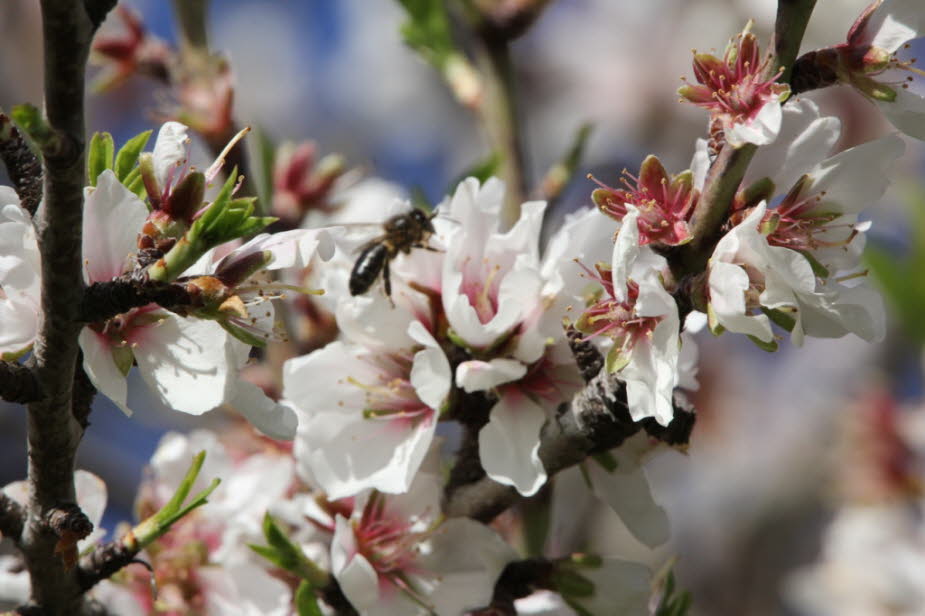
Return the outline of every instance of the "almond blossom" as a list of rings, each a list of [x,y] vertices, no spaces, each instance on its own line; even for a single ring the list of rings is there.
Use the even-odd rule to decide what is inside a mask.
[[[451,384],[450,365],[433,336],[420,321],[409,319],[405,329],[413,344],[388,350],[378,349],[370,350],[354,343],[337,341],[306,356],[289,360],[284,367],[284,396],[295,408],[300,417],[294,452],[303,476],[312,478],[334,499],[352,495],[369,488],[390,493],[404,492],[409,488],[432,442],[440,412],[446,403]]]
[[[782,104],[791,93],[787,84],[777,84],[777,74],[768,74],[769,58],[762,59],[755,35],[750,33],[750,25],[728,43],[722,60],[710,54],[695,54],[693,65],[695,77],[700,85],[684,85],[678,91],[682,99],[709,110],[711,114],[711,129],[714,124],[721,131],[724,141],[736,147],[749,143],[756,145],[765,145],[775,141],[781,126],[782,114]]]
[[[338,514],[331,550],[332,571],[345,595],[360,613],[371,616],[404,616],[436,614],[458,616],[489,604],[496,580],[507,563],[515,558],[514,552],[493,530],[472,520],[460,518],[444,520],[440,513],[441,484],[436,476],[423,472],[418,474],[407,493],[392,496],[373,491],[359,497],[349,518]]]
[[[849,287],[833,282],[821,288],[810,263],[800,252],[769,244],[759,227],[767,209],[762,201],[743,221],[723,237],[717,245],[710,262],[709,285],[711,330],[718,331],[719,327],[748,335],[768,345],[774,345],[770,318],[759,311],[759,306],[778,311],[793,320],[789,324],[794,344],[802,344],[804,334],[822,337],[839,337],[851,332],[867,340],[874,340],[882,335],[882,308],[877,297],[863,287]]]
[[[910,86],[915,77],[920,85],[923,71],[915,66],[915,59],[901,59],[897,53],[911,41],[922,37],[925,24],[921,3],[916,0],[875,0],[862,13],[849,30],[846,42],[813,52],[800,60],[807,72],[849,84],[874,103],[895,127],[906,134],[919,139],[925,139],[925,100],[921,93],[911,91]]]
[[[683,244],[691,240],[689,221],[697,202],[698,192],[693,189],[693,175],[689,170],[674,176],[668,174],[656,156],[649,156],[642,163],[638,178],[624,172],[625,177],[622,181],[626,189],[615,189],[599,183],[601,187],[592,193],[592,199],[602,212],[619,222],[627,215],[629,205],[636,208],[641,244],[657,242],[672,246]]]
[[[619,373],[621,380],[626,382],[628,404],[632,418],[636,421],[653,416],[661,425],[667,425],[673,417],[673,392],[679,381],[678,364],[680,349],[680,325],[677,305],[662,283],[660,272],[668,267],[666,261],[647,247],[640,245],[636,208],[630,206],[613,248],[609,269],[599,268],[599,274],[588,272],[603,288],[606,294],[583,312],[575,327],[589,336],[606,336],[614,342],[607,355],[607,370]]]

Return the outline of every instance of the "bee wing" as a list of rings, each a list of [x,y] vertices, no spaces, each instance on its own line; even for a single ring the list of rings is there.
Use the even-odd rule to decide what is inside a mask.
[[[335,237],[335,242],[340,249],[347,254],[358,252],[376,243],[381,242],[384,237],[382,223],[344,223],[336,225],[339,229]]]

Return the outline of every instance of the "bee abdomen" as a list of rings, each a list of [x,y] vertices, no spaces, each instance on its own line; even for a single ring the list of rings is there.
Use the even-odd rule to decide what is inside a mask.
[[[352,296],[363,294],[371,287],[382,270],[389,255],[387,246],[382,243],[376,243],[364,249],[352,269],[349,281],[349,291]]]

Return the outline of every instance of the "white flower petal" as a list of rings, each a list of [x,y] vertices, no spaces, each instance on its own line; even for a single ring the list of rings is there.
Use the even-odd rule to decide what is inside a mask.
[[[456,518],[444,521],[431,537],[429,549],[415,562],[423,571],[425,580],[436,574],[437,583],[430,589],[429,598],[436,614],[460,614],[489,605],[497,579],[506,565],[517,557],[517,553],[490,528],[473,520]]]
[[[745,123],[737,123],[725,131],[726,142],[735,147],[740,147],[747,143],[761,146],[773,143],[777,138],[782,122],[782,106],[779,100],[765,103],[755,117]]]
[[[437,411],[441,409],[450,391],[452,383],[452,374],[450,365],[442,349],[430,333],[419,321],[415,321],[408,327],[408,334],[416,341],[426,347],[415,354],[410,376],[410,381],[414,387],[418,397],[426,404]]]
[[[189,144],[188,129],[185,125],[171,121],[163,124],[157,136],[153,152],[153,161],[155,177],[161,189],[165,188],[169,179],[176,175],[176,169],[186,163]]]
[[[540,443],[540,431],[546,420],[546,414],[541,407],[522,394],[506,392],[491,410],[489,423],[484,426],[479,434],[479,445],[480,459],[487,475],[497,482],[515,487],[523,496],[530,496],[536,493],[545,482],[547,475],[538,454]]]
[[[296,413],[291,407],[273,400],[267,396],[260,387],[245,381],[240,381],[237,385],[235,396],[229,403],[257,429],[265,435],[271,438],[281,440],[294,440],[299,422]]]
[[[468,393],[479,391],[489,390],[499,385],[520,379],[527,373],[527,366],[516,360],[501,358],[496,358],[489,361],[471,360],[460,363],[457,368],[456,379],[456,385]]]
[[[227,400],[234,391],[238,368],[227,333],[215,322],[181,317],[165,311],[161,321],[144,333],[144,337],[134,345],[133,350],[138,367],[144,380],[160,397],[165,404],[179,411],[195,415],[199,415],[215,408]]]
[[[98,334],[88,327],[84,327],[81,331],[78,339],[83,355],[83,367],[91,381],[97,389],[115,403],[125,414],[130,416],[132,412],[127,405],[127,386],[126,377],[121,373],[113,360],[109,343],[102,335]]]
[[[669,521],[665,510],[655,502],[643,469],[636,457],[621,447],[610,452],[617,462],[617,466],[611,473],[592,458],[585,462],[584,466],[589,476],[594,494],[608,505],[621,519],[631,533],[640,541],[651,548],[658,546],[666,542],[669,537]]]
[[[137,196],[120,183],[111,170],[105,170],[98,178],[96,187],[86,187],[84,191],[85,201],[82,238],[82,249],[86,282],[91,283],[111,280],[124,273],[131,255],[137,252],[137,235],[141,230],[148,215],[148,209]]]
[[[921,37],[925,28],[925,17],[923,13],[921,3],[915,0],[884,0],[871,16],[864,30],[864,35],[858,43],[867,42],[873,46],[884,50],[890,53],[897,51],[907,41]]]
[[[920,140],[925,140],[925,97],[901,87],[895,87],[896,99],[892,102],[875,101],[878,107],[890,122],[894,126],[905,134]]]

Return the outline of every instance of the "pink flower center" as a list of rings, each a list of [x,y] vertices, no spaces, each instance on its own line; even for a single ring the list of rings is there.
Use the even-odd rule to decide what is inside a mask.
[[[638,340],[649,337],[663,317],[659,316],[647,317],[639,316],[634,312],[639,293],[638,284],[631,280],[627,282],[627,299],[623,301],[616,300],[611,271],[602,264],[597,264],[597,274],[581,264],[588,275],[602,285],[609,296],[595,302],[583,312],[578,322],[578,329],[584,333],[589,334],[588,338],[606,334],[624,348],[631,348]]]
[[[802,252],[811,252],[821,248],[843,247],[848,245],[858,233],[852,223],[832,224],[842,216],[838,213],[820,211],[819,204],[825,196],[825,192],[803,197],[799,196],[799,184],[777,207],[768,211],[762,222],[768,224],[772,229],[767,238],[771,245],[780,246]]]
[[[695,77],[701,86],[690,86],[685,89],[684,97],[689,101],[716,114],[728,115],[734,123],[744,123],[754,118],[767,102],[778,98],[786,87],[776,83],[777,73],[768,79],[763,77],[767,67],[767,60],[762,61],[755,35],[749,33],[738,34],[736,43],[729,45],[722,60],[708,55],[695,55],[693,66]]]
[[[365,355],[364,360],[375,368],[377,372],[374,382],[365,383],[348,376],[348,382],[362,389],[366,395],[364,417],[368,419],[379,419],[414,426],[433,417],[435,411],[420,400],[414,387],[410,381],[410,376],[413,360],[410,356],[398,354]]]
[[[654,242],[675,245],[683,243],[691,237],[688,222],[697,201],[697,193],[686,183],[674,185],[666,174],[641,180],[624,169],[621,181],[625,189],[612,188],[592,177],[593,181],[601,187],[602,191],[595,200],[602,212],[621,222],[628,212],[628,206],[633,205],[638,211],[637,225],[639,230],[639,244],[644,245]]]
[[[498,295],[501,277],[501,265],[491,263],[487,258],[482,260],[478,266],[473,269],[471,260],[467,259],[464,268],[464,277],[461,290],[466,296],[482,324],[488,323],[496,315],[498,307]]]

